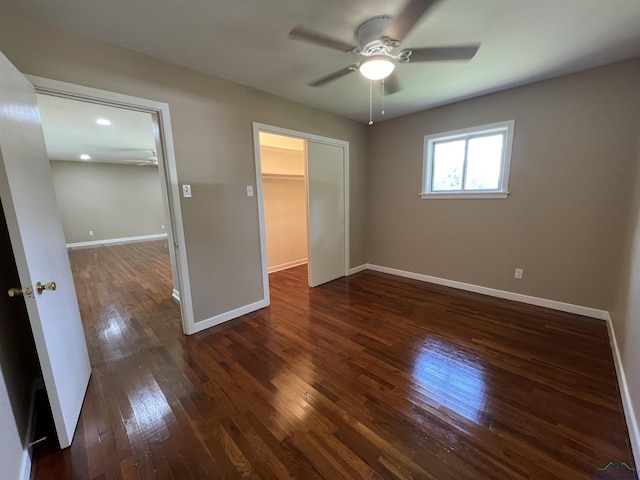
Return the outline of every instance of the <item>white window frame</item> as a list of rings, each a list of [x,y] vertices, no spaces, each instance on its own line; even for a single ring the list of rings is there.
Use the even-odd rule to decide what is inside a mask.
[[[515,120],[506,121],[424,136],[424,143],[422,190],[420,194],[422,199],[445,199],[450,198],[463,199],[505,199],[509,194],[508,186]],[[433,169],[433,158],[434,144],[439,142],[473,138],[505,132],[505,140],[498,189],[464,190],[464,183],[467,163],[466,154],[463,169],[462,190],[432,191]]]

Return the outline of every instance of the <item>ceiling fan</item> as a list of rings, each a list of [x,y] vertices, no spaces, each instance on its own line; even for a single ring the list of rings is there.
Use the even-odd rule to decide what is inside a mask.
[[[153,150],[141,148],[142,149],[126,149],[122,152],[135,152],[137,153],[131,156],[140,156],[140,152],[148,152],[151,154],[143,158],[129,160],[126,160],[125,163],[131,163],[136,164],[136,166],[158,166],[158,159],[157,152]]]
[[[409,0],[399,14],[394,17],[388,15],[371,18],[356,28],[355,33],[356,46],[298,26],[289,32],[289,38],[302,41],[352,54],[358,54],[366,57],[360,62],[346,67],[309,83],[313,87],[322,87],[351,73],[357,71],[370,80],[384,80],[385,95],[390,95],[403,89],[397,78],[391,75],[397,63],[409,63],[443,61],[467,61],[473,58],[480,47],[480,43],[450,46],[411,48],[405,48],[394,54],[392,51],[397,48],[413,28],[428,12],[438,0]]]

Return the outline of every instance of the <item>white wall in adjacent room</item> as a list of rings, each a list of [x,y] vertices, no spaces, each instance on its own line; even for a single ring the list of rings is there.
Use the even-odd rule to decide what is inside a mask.
[[[165,214],[162,198],[160,177],[157,167],[68,161],[54,161],[50,163],[67,244],[81,242],[124,238],[166,233],[168,224]]]

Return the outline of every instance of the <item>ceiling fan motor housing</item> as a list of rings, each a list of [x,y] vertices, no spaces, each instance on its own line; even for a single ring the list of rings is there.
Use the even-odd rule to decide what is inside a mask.
[[[389,76],[397,63],[410,63],[452,61],[470,61],[481,47],[479,43],[433,47],[405,48],[395,53],[392,53],[429,11],[439,0],[405,0],[405,5],[395,16],[385,15],[374,17],[363,22],[355,30],[354,35],[357,46],[339,39],[298,26],[289,32],[289,38],[299,40],[346,53],[361,55],[366,58],[307,84],[312,87],[321,87],[358,71],[368,80],[390,79],[385,84],[385,94],[393,94],[401,89],[397,79]]]
[[[367,56],[375,54],[388,54],[390,50],[399,44],[397,41],[383,36],[384,31],[392,19],[390,15],[386,15],[373,18],[362,23],[355,31],[355,38],[358,44],[361,53]]]

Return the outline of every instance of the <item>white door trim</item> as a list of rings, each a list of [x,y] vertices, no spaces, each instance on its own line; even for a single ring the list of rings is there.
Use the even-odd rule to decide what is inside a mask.
[[[157,124],[156,140],[158,145],[158,163],[161,180],[163,199],[169,215],[168,239],[170,247],[174,249],[175,255],[171,255],[174,270],[178,285],[173,287],[179,289],[181,301],[180,305],[182,317],[183,331],[187,336],[196,332],[186,254],[183,222],[181,213],[179,188],[170,117],[169,107],[167,103],[131,96],[31,75],[25,75],[34,86],[37,93],[46,94],[150,113]]]
[[[345,238],[345,264],[344,268],[345,276],[349,275],[350,257],[350,227],[349,204],[349,141],[330,138],[260,123],[253,121],[253,130],[254,152],[256,175],[256,192],[258,204],[261,255],[264,298],[268,305],[270,301],[269,289],[265,224],[263,194],[262,174],[259,136],[260,132],[284,135],[309,141],[342,147],[344,151],[344,206]]]

